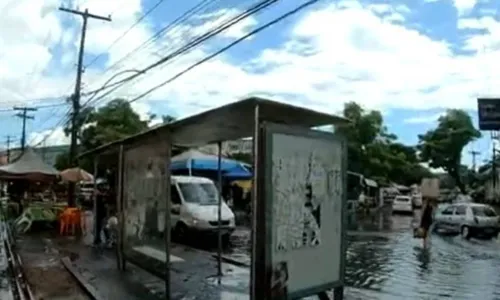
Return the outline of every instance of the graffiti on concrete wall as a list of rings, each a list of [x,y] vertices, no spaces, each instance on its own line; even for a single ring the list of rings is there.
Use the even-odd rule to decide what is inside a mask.
[[[166,216],[167,204],[167,185],[166,160],[168,153],[165,149],[168,149],[161,143],[156,144],[143,144],[140,146],[126,151],[124,158],[124,187],[123,191],[124,203],[125,234],[126,240],[137,241],[141,241],[152,236],[156,236],[163,231]]]
[[[282,252],[309,247],[317,247],[321,245],[324,232],[322,228],[325,211],[329,212],[327,217],[331,217],[331,210],[340,214],[342,189],[341,162],[342,157],[340,150],[337,155],[332,155],[332,149],[325,149],[324,145],[316,143],[314,139],[304,139],[299,143],[297,138],[285,135],[274,135],[272,159],[273,215],[273,222],[276,233],[275,251]],[[340,228],[335,229],[340,233]]]

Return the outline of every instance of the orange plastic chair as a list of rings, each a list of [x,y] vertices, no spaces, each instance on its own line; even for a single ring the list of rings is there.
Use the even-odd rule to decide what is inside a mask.
[[[84,228],[83,229],[84,224],[81,221],[81,211],[77,208],[66,208],[61,214],[59,219],[60,225],[60,235],[68,234],[75,235],[75,229],[78,228],[83,232]]]

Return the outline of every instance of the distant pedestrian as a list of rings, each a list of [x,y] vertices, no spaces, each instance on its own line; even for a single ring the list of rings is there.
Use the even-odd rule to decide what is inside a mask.
[[[422,210],[421,218],[420,223],[420,230],[422,230],[423,246],[425,248],[429,247],[428,246],[429,232],[431,226],[433,222],[434,200],[432,199],[428,198],[424,199],[424,206]]]
[[[103,227],[106,221],[106,204],[105,202],[107,190],[107,185],[102,182],[97,184],[97,189],[95,192],[96,201],[95,202],[96,205],[95,210],[95,228],[94,245],[96,246],[100,245],[102,241],[101,238],[101,234],[103,230]]]

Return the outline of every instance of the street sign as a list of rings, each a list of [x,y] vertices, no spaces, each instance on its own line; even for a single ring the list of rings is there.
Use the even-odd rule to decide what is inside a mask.
[[[479,130],[500,130],[500,98],[478,98],[478,108]]]

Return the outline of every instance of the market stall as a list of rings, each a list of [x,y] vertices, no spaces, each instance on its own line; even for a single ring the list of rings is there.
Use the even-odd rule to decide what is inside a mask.
[[[6,165],[0,167],[0,180],[8,183],[8,189],[9,194],[8,201],[5,203],[7,212],[15,211],[9,215],[17,217],[15,223],[17,228],[23,232],[28,231],[34,221],[42,221],[51,222],[56,220],[60,206],[54,198],[52,193],[48,192],[59,176],[59,172],[54,168],[46,164],[32,149],[28,148],[23,154],[10,164]]]

